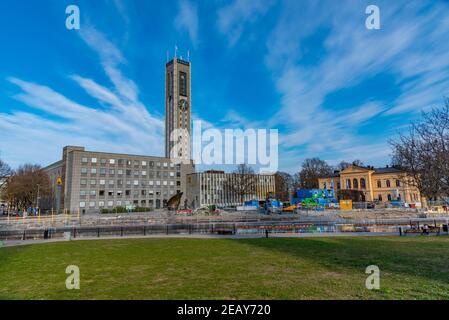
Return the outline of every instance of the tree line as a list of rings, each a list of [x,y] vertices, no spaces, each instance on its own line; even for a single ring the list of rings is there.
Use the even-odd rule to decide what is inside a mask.
[[[0,198],[4,200],[9,206],[9,207],[18,211],[23,211],[33,207],[38,207],[42,208],[49,205],[53,196],[50,179],[48,175],[39,165],[25,164],[14,170],[6,163],[0,159]]]

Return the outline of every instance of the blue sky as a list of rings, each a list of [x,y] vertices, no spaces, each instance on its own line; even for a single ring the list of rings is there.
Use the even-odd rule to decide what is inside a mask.
[[[0,4],[0,38],[2,42],[0,53],[0,157],[15,167],[26,162],[46,165],[59,159],[64,145],[80,145],[92,150],[155,155],[163,155],[164,111],[164,67],[168,49],[172,56],[176,44],[184,58],[189,49],[193,71],[192,105],[194,117],[216,128],[279,128],[280,140],[279,166],[281,170],[296,172],[305,157],[319,156],[333,164],[343,160],[361,159],[367,164],[378,166],[388,164],[390,151],[387,140],[419,115],[421,110],[443,104],[443,96],[449,96],[449,1],[367,1],[355,0],[333,1],[220,0],[196,1],[103,0],[89,1],[37,0],[32,1],[2,0]],[[81,11],[81,31],[67,30],[65,8],[71,4],[77,4]],[[380,7],[381,30],[367,30],[365,8],[372,3]]]

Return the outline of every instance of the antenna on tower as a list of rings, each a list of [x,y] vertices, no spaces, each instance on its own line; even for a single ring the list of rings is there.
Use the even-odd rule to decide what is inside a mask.
[[[177,58],[177,53],[178,49],[177,45],[175,45],[175,58]]]
[[[190,52],[188,49],[187,54],[187,61],[190,62]]]
[[[167,61],[166,61],[168,64],[169,60],[169,50],[167,50]]]

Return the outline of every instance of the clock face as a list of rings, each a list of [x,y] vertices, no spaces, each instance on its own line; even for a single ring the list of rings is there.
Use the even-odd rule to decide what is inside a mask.
[[[188,104],[187,100],[183,99],[181,100],[180,100],[178,104],[179,108],[183,111],[186,111],[188,108]]]

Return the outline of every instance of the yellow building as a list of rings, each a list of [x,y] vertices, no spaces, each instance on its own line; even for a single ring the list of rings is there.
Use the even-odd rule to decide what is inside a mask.
[[[324,189],[334,189],[337,195],[340,190],[351,190],[360,191],[362,201],[373,202],[371,201],[385,202],[395,200],[403,201],[409,204],[416,204],[419,206],[421,202],[421,198],[419,190],[410,183],[411,179],[405,172],[393,167],[378,168],[368,167],[361,167],[352,165],[341,171],[319,179],[319,188]]]

